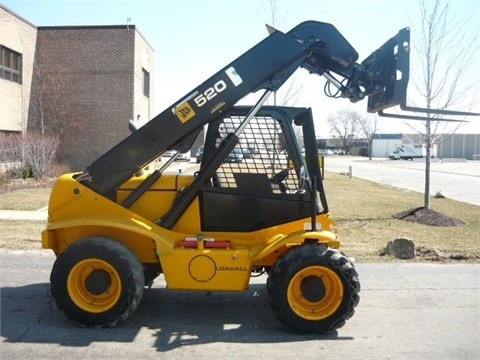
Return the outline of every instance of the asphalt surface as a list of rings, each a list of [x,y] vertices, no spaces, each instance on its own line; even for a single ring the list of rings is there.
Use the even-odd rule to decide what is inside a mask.
[[[370,160],[366,158],[345,156],[326,156],[325,161],[325,170],[340,173],[351,176],[369,180],[391,186],[423,193],[425,188],[425,159],[403,160],[376,159]],[[480,161],[470,161],[458,159],[446,159],[442,160],[432,159],[430,175],[430,195],[432,196],[439,192],[446,197],[459,201],[480,206]]]
[[[379,359],[433,359],[477,359],[480,352],[480,315],[479,294],[480,264],[356,264],[362,286],[360,302],[353,317],[347,321],[346,325],[330,335],[294,335],[284,330],[270,311],[265,286],[265,277],[253,279],[248,291],[237,293],[218,293],[190,292],[166,290],[161,278],[146,292],[138,309],[127,322],[118,327],[110,329],[81,328],[73,324],[58,310],[49,294],[49,273],[55,257],[48,251],[0,251],[1,313],[1,333],[0,354],[2,359],[164,359]]]

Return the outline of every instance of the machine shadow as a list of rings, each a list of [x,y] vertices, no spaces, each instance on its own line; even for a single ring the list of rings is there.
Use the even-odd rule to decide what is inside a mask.
[[[315,334],[305,335],[294,334],[285,329],[275,317],[270,308],[265,284],[251,284],[249,290],[242,292],[208,292],[174,291],[163,289],[150,289],[144,297],[142,305],[139,310],[140,318],[144,317],[149,319],[143,325],[156,332],[156,347],[158,351],[165,352],[179,347],[215,343],[277,343],[315,340],[353,340],[353,337],[339,337],[337,331],[324,335]],[[152,317],[152,313],[159,316]]]
[[[266,289],[264,284],[252,284],[246,292],[210,292],[174,291],[159,287],[147,288],[137,311],[124,323],[114,328],[82,328],[70,321],[56,306],[54,299],[50,296],[50,283],[42,283],[18,287],[1,287],[1,334],[5,342],[20,343],[52,343],[64,346],[85,347],[94,342],[134,342],[142,328],[154,336],[154,347],[160,352],[167,352],[176,348],[213,343],[276,343],[318,340],[353,340],[353,337],[339,337],[336,331],[326,335],[302,335],[292,334],[282,327],[273,314],[268,304]]]

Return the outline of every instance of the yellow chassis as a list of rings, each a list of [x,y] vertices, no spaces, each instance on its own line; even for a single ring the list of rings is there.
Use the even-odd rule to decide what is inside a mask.
[[[245,290],[248,286],[251,273],[255,267],[271,267],[290,247],[301,245],[307,239],[323,243],[333,248],[339,248],[340,244],[334,231],[334,223],[328,214],[318,215],[317,220],[319,231],[304,230],[312,220],[308,218],[252,232],[202,232],[200,228],[199,211],[199,201],[195,200],[173,229],[169,230],[161,227],[155,223],[157,214],[166,212],[173,201],[178,190],[192,182],[192,177],[187,175],[164,175],[157,184],[129,209],[101,196],[73,179],[76,174],[66,174],[59,178],[52,191],[47,228],[42,233],[42,247],[48,249],[52,249],[57,256],[74,242],[87,237],[98,236],[108,237],[123,243],[134,252],[142,264],[160,264],[168,287],[173,289],[210,290]],[[118,192],[118,202],[122,201],[144,178],[139,177],[128,181]]]

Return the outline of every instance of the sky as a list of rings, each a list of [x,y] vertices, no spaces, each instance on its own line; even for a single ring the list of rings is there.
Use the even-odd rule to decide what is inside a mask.
[[[112,25],[133,24],[155,51],[154,91],[156,115],[182,98],[193,89],[269,35],[264,24],[269,24],[286,33],[301,22],[311,20],[330,23],[336,27],[359,54],[359,62],[397,33],[401,29],[407,27],[411,28],[411,79],[416,55],[413,50],[421,32],[421,22],[419,18],[419,0],[345,0],[341,1],[321,0],[277,0],[274,18],[270,9],[270,0],[67,0],[0,0],[2,4],[37,26],[100,25]],[[352,109],[367,117],[367,100],[353,105],[346,99],[329,99],[323,93],[325,78],[309,74],[300,68],[292,78],[292,86],[299,94],[294,103],[288,105],[311,107],[316,121],[317,136],[326,136],[330,133],[326,120],[330,114],[342,109]],[[450,12],[453,21],[468,19],[469,30],[480,34],[480,0],[453,0]],[[379,133],[412,132],[411,126],[418,127],[421,122],[384,118],[378,118]],[[476,85],[477,92],[471,91],[465,97],[470,102],[459,104],[462,110],[480,112],[480,94]],[[480,117],[474,117],[460,127],[457,133],[480,133]],[[256,96],[250,96],[242,102],[252,103]],[[454,129],[450,125],[441,131],[450,132]],[[478,69],[471,77],[480,79]],[[414,102],[421,107],[421,99]],[[412,85],[410,80],[409,95]]]

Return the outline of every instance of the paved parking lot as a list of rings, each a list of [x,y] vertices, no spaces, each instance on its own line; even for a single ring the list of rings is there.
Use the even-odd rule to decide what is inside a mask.
[[[138,310],[125,324],[112,329],[80,328],[71,323],[56,307],[49,293],[49,273],[55,257],[48,251],[15,252],[0,250],[1,316],[1,333],[0,354],[2,359],[138,359],[280,359],[381,360],[385,359],[404,360],[470,360],[477,359],[480,349],[479,264],[356,264],[362,286],[356,314],[339,330],[327,336],[290,334],[282,328],[272,314],[268,305],[265,286],[265,277],[254,278],[248,291],[238,293],[222,292],[218,293],[171,291],[164,289],[164,283],[161,278],[146,292]]]
[[[352,176],[369,180],[401,188],[424,193],[425,185],[425,160],[417,159],[413,161],[405,160],[374,159],[370,161],[366,158],[346,156],[326,156],[325,161],[325,170],[334,172],[348,174],[351,169]],[[458,161],[446,159],[442,161],[433,158],[431,166],[430,193],[432,196],[439,191],[449,198],[463,202],[480,205],[480,161]]]

